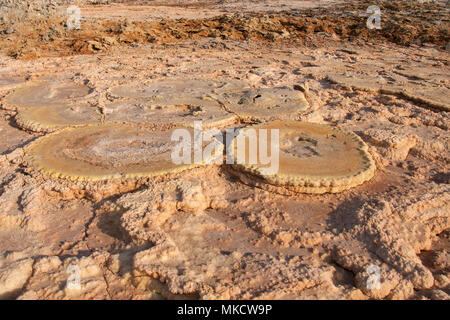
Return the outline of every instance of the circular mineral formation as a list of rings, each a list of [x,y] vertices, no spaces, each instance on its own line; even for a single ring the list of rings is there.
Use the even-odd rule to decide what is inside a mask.
[[[16,123],[22,128],[28,130],[36,132],[52,132],[56,130],[70,126],[78,126],[88,124],[101,123],[101,116],[96,108],[85,105],[75,105],[73,106],[63,105],[61,106],[49,106],[20,109],[15,118]]]
[[[4,108],[13,110],[28,107],[38,107],[60,105],[65,102],[71,101],[69,100],[83,97],[89,94],[91,90],[89,87],[73,83],[65,82],[58,83],[42,82],[38,82],[30,85],[24,86],[16,90],[5,98],[3,105]]]
[[[399,76],[392,75],[387,78],[380,75],[377,76],[373,75],[354,73],[343,73],[337,74],[328,75],[328,79],[332,82],[343,86],[349,88],[377,93],[378,92],[395,95],[402,96],[410,100],[425,104],[433,108],[448,111],[450,110],[450,105],[448,102],[448,98],[450,90],[443,86],[440,87],[427,85],[423,85],[403,79]],[[417,79],[425,78],[424,74],[419,77],[418,72]],[[410,74],[411,78],[414,73]]]
[[[359,185],[373,177],[375,170],[375,164],[369,153],[366,145],[356,134],[343,131],[337,128],[319,124],[291,121],[275,121],[249,127],[242,129],[234,140],[239,140],[240,136],[245,138],[245,161],[238,161],[238,143],[234,143],[235,150],[234,155],[235,163],[232,167],[234,172],[246,183],[252,184],[284,193],[286,189],[291,191],[303,193],[336,193]],[[244,134],[248,136],[248,129],[253,129],[257,136],[259,146],[263,142],[260,129],[267,129],[267,155],[265,165],[262,164],[261,151],[260,147],[255,165],[250,163],[249,152],[255,152],[256,148],[250,149],[250,144]],[[279,132],[279,157],[274,156],[271,137],[273,128]],[[279,168],[275,173],[267,173],[268,167]]]
[[[414,80],[416,79],[423,80],[447,81],[448,75],[445,69],[426,64],[421,65],[402,65],[393,70],[394,72]]]
[[[42,172],[56,178],[64,178],[74,180],[82,180],[97,181],[115,179],[150,177],[180,172],[190,168],[201,166],[203,164],[175,164],[171,156],[174,147],[180,143],[171,141],[172,130],[153,130],[131,125],[115,124],[108,124],[104,125],[90,125],[79,127],[69,127],[45,136],[34,142],[27,148],[26,153],[30,163]]]
[[[345,73],[336,73],[330,74],[326,77],[332,82],[341,85],[345,87],[360,90],[371,92],[378,92],[383,89],[388,89],[392,91],[392,93],[401,93],[401,88],[397,85],[402,84],[394,79],[389,80],[384,77],[380,75],[369,74],[355,73],[343,72]]]
[[[450,96],[450,90],[445,87],[421,87],[417,86],[408,88],[402,92],[402,95],[411,100],[417,102],[426,104],[433,108],[438,109],[445,111],[450,111],[450,105],[448,97]]]
[[[299,91],[291,89],[287,87],[277,87],[273,88],[266,88],[242,90],[225,92],[215,98],[226,107],[225,108],[236,114],[244,120],[265,120],[288,119],[294,119],[300,114],[308,109],[309,105],[303,93]]]
[[[105,119],[106,122],[112,122],[142,124],[157,124],[162,126],[175,125],[193,126],[194,121],[202,121],[204,128],[220,127],[234,123],[237,120],[235,115],[226,111],[215,101],[206,98],[202,99],[193,97],[186,96],[169,99],[161,98],[154,98],[151,102],[143,101],[123,101],[110,104],[104,107]]]
[[[109,95],[114,98],[145,99],[160,99],[158,100],[170,99],[182,96],[187,96],[199,98],[212,93],[240,88],[247,87],[245,83],[238,81],[222,82],[209,79],[185,79],[187,80],[164,81],[155,82],[145,85],[138,83],[127,84],[115,87],[110,90]]]
[[[1,76],[0,77],[0,91],[4,91],[14,89],[22,84],[26,82],[25,78],[19,77],[8,77],[3,75]]]

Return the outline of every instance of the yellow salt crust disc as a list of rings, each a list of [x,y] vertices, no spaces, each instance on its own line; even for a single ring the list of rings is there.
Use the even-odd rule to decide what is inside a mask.
[[[179,80],[165,81],[156,81],[152,83],[145,84],[139,83],[130,83],[114,87],[109,90],[109,96],[116,98],[141,99],[168,99],[183,96],[195,97],[199,98],[209,94],[222,92],[230,90],[235,90],[241,88],[247,88],[248,84],[244,82],[236,80],[224,81],[219,81],[211,79],[177,79]]]
[[[401,93],[404,97],[413,101],[426,104],[433,108],[445,111],[450,111],[450,104],[449,102],[450,90],[444,87],[413,87],[403,90]]]
[[[448,71],[444,68],[433,66],[428,64],[424,64],[420,65],[402,65],[393,70],[396,73],[401,75],[412,79],[427,80],[448,81]]]
[[[216,128],[225,126],[233,123],[238,119],[235,115],[224,110],[217,102],[207,98],[201,99],[182,95],[182,96],[168,99],[162,98],[155,99],[150,102],[144,100],[124,101],[117,102],[107,105],[103,108],[106,122],[114,122],[144,125],[148,124],[193,126],[194,121],[202,121],[203,128]]]
[[[187,164],[176,164],[172,161],[171,154],[173,149],[179,142],[171,142],[172,129],[168,130],[154,130],[137,126],[118,124],[105,124],[103,125],[89,125],[77,127],[68,127],[45,136],[30,144],[25,150],[26,158],[31,165],[42,172],[56,178],[63,178],[73,180],[99,181],[106,180],[151,177],[178,173],[191,168],[202,166],[206,162]],[[181,128],[188,130],[193,138],[193,128]]]
[[[22,85],[26,82],[25,78],[19,77],[15,77],[3,76],[4,75],[0,76],[0,91],[6,91],[17,88],[18,86]]]
[[[245,182],[270,189],[278,189],[271,186],[281,187],[291,191],[303,193],[324,193],[329,192],[334,193],[349,189],[370,180],[373,176],[375,171],[375,164],[371,156],[368,152],[368,147],[356,134],[344,131],[337,128],[319,124],[293,121],[275,121],[248,127],[243,129],[255,129],[259,140],[259,129],[267,129],[269,156],[271,151],[270,139],[271,135],[271,129],[279,129],[279,168],[277,173],[264,174],[269,165],[262,165],[260,159],[258,150],[258,159],[256,164],[249,164],[249,152],[250,144],[246,140],[246,161],[242,164],[237,164],[237,143],[233,143],[235,150],[234,155],[235,163],[232,167],[234,172]],[[235,142],[245,131],[241,131],[234,140]]]
[[[341,74],[337,73],[334,73],[327,76],[328,80],[329,80],[333,83],[339,84],[345,87],[375,93],[379,92],[382,88],[386,88],[390,87],[393,92],[400,92],[401,88],[397,85],[393,84],[389,86],[388,82],[384,77],[365,74],[351,73],[346,72]]]
[[[75,105],[71,106],[65,105],[60,106],[49,106],[19,109],[14,119],[20,128],[36,132],[52,132],[56,130],[71,126],[77,126],[89,124],[100,123],[101,121],[101,116],[97,109],[97,108],[86,105]]]
[[[256,120],[260,120],[293,119],[297,118],[300,114],[308,110],[310,106],[303,93],[299,91],[286,87],[276,87],[274,88],[267,88],[227,91],[219,95],[213,95],[214,99],[218,100],[228,110],[234,113],[243,119],[249,121]]]
[[[450,111],[450,105],[448,101],[450,90],[443,86],[439,87],[431,86],[423,86],[411,82],[397,81],[390,83],[382,77],[377,77],[369,75],[353,74],[334,74],[332,75],[328,75],[328,79],[332,82],[348,88],[375,93],[379,92],[403,97],[412,101],[425,104],[432,108],[446,111]]]
[[[29,107],[38,107],[60,105],[73,99],[80,98],[87,96],[91,90],[88,86],[67,82],[57,82],[55,83],[51,82],[39,81],[33,83],[27,84],[17,89],[6,97],[3,102],[2,105],[4,109],[13,110]]]

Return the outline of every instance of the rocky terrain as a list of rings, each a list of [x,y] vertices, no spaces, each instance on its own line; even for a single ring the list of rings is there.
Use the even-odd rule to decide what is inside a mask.
[[[449,91],[449,6],[443,1],[380,1],[381,30],[366,28],[368,1],[138,1],[18,2],[1,1],[0,45],[0,299],[450,299]],[[236,128],[280,128],[280,172],[265,177],[262,166],[203,161],[179,166],[170,161],[171,132],[179,127],[191,131],[194,121],[202,121],[203,127],[221,132]],[[73,3],[81,7],[81,29],[68,30],[66,8]],[[70,285],[74,276],[80,280],[78,288]],[[213,154],[221,159],[226,150]]]

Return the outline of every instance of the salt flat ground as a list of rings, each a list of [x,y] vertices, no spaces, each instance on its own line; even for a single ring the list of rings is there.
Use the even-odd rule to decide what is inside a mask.
[[[0,37],[7,47],[0,56],[0,209],[0,298],[16,299],[293,299],[449,299],[449,136],[448,93],[450,89],[445,6],[401,1],[400,10],[386,6],[381,31],[365,30],[365,3],[352,2],[347,11],[336,11],[333,1],[261,1],[161,6],[129,4],[81,5],[83,24],[75,34],[64,31],[64,24],[38,26],[37,38],[25,37],[28,31],[12,24],[14,31]],[[293,114],[269,110],[252,117],[227,102],[220,106],[221,129],[266,123],[279,118],[325,125],[355,133],[364,143],[377,169],[369,181],[338,193],[311,194],[290,192],[228,165],[202,167],[147,179],[118,176],[98,181],[80,180],[73,168],[83,162],[93,178],[117,167],[127,172],[127,165],[145,165],[149,159],[139,156],[141,139],[122,137],[85,133],[93,128],[133,126],[163,140],[169,132],[156,126],[168,120],[164,113],[144,108],[149,98],[141,96],[145,89],[166,81],[181,83],[221,83],[224,88],[268,89],[301,87],[309,109]],[[172,93],[164,91],[158,99],[170,111],[171,102],[192,98],[201,88],[201,84]],[[187,125],[211,111],[208,107],[188,112],[172,119]],[[52,100],[66,83],[77,88],[70,97]],[[67,281],[78,280],[67,273],[74,268],[79,271],[80,287],[72,288]],[[53,103],[42,107],[37,95],[47,87],[51,93],[41,97]],[[337,166],[336,159],[325,159],[330,173]],[[56,137],[72,130],[75,134],[63,141]],[[397,33],[400,28],[407,28],[411,33]],[[35,163],[52,163],[48,168]],[[224,94],[218,89],[214,97]],[[172,21],[181,18],[193,21]]]

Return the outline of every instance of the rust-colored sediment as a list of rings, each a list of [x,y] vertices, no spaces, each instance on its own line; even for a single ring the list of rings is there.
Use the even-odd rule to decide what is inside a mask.
[[[176,143],[171,141],[171,130],[152,130],[130,125],[116,124],[107,124],[105,125],[91,125],[79,127],[70,127],[46,136],[31,144],[26,152],[32,165],[44,173],[56,178],[64,178],[74,180],[87,180],[92,181],[133,178],[148,177],[180,172],[187,169],[199,166],[198,164],[184,164],[180,165],[174,164],[171,158],[172,149]]]

